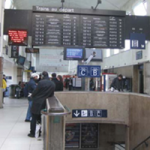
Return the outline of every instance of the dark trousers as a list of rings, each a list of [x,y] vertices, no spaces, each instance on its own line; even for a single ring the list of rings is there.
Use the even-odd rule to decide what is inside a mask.
[[[30,125],[30,133],[35,136],[36,124],[37,122],[41,122],[41,115],[39,114],[33,114],[32,112],[32,119]]]

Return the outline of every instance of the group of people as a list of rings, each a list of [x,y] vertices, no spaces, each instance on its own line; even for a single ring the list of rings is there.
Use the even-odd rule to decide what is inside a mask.
[[[35,137],[36,124],[37,122],[41,122],[41,110],[45,108],[46,106],[46,98],[51,97],[54,95],[54,91],[63,91],[63,80],[61,76],[59,75],[57,76],[55,72],[54,74],[53,72],[51,80],[49,77],[48,72],[44,71],[40,74],[40,78],[39,75],[36,73],[32,73],[31,76],[30,80],[26,85],[25,89],[27,90],[28,96],[27,95],[29,103],[29,104],[26,117],[25,122],[30,122],[30,133],[27,135],[30,137]]]

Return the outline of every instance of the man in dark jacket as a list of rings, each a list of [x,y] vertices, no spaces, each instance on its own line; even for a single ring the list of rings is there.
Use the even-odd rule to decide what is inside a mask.
[[[119,76],[115,78],[112,83],[110,87],[110,88],[114,88],[114,89],[119,91],[123,91],[123,79],[121,78],[123,78],[121,74],[119,75],[117,75]]]
[[[51,80],[55,85],[55,91],[61,91],[58,89],[60,89],[59,85],[60,86],[58,79],[56,77],[56,73],[53,73],[52,75],[52,79]]]
[[[37,73],[32,73],[31,76],[30,81],[26,84],[25,88],[27,92],[27,96],[30,92],[31,93],[35,90],[36,86],[36,80],[38,80],[39,76]],[[32,118],[31,110],[32,102],[32,98],[30,97],[28,97],[29,104],[26,117],[25,122],[30,122],[31,116]]]
[[[31,97],[33,100],[33,102],[31,110],[32,114],[32,118],[30,126],[31,129],[29,134],[27,135],[30,137],[35,137],[36,122],[38,121],[41,116],[41,110],[45,108],[46,106],[46,98],[51,97],[54,95],[55,87],[54,83],[49,79],[48,74],[45,70],[42,74],[41,80],[39,81],[37,86],[35,90],[33,92]]]

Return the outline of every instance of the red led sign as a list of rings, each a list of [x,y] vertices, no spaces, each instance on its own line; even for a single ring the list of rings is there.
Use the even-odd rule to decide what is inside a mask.
[[[9,45],[27,45],[27,31],[25,30],[10,30],[8,31],[9,41]]]

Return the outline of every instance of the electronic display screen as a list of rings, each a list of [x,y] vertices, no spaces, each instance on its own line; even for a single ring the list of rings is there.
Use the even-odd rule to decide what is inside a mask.
[[[67,58],[82,58],[83,56],[83,49],[72,49],[68,48],[67,51],[67,56],[66,54]]]
[[[64,60],[80,60],[84,59],[85,52],[85,48],[81,47],[65,47],[64,54]]]
[[[27,53],[39,53],[39,48],[26,48],[25,51]]]
[[[25,62],[25,57],[21,56],[18,56],[17,60],[17,64],[23,66]]]
[[[9,30],[8,33],[9,39],[8,44],[11,45],[15,45],[26,46],[27,44],[28,39],[27,36],[28,38],[27,31],[25,30]]]

